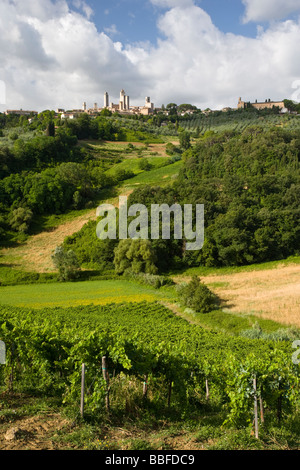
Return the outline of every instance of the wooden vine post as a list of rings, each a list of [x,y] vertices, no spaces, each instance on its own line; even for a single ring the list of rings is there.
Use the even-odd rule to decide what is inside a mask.
[[[9,393],[13,393],[14,385],[14,372],[15,366],[14,362],[15,358],[15,345],[16,344],[12,343],[11,348],[11,371],[9,377]]]
[[[172,380],[169,381],[168,396],[168,408],[170,408],[171,402],[172,386]]]
[[[84,415],[84,403],[85,385],[85,371],[86,369],[85,364],[82,364],[82,368],[81,383],[81,401],[80,410],[81,416],[83,419]]]
[[[206,399],[208,402],[210,395],[208,381],[207,377],[205,381],[206,393]]]
[[[147,398],[148,388],[148,376],[146,375],[144,376],[143,391],[143,399],[145,400]]]
[[[264,423],[264,411],[263,400],[261,394],[260,395],[259,399],[260,409],[260,415],[261,423]]]
[[[258,433],[258,409],[257,390],[257,385],[256,376],[254,376],[253,381],[254,399],[254,418],[255,436],[257,440],[259,436]]]
[[[109,413],[110,408],[109,393],[110,393],[109,378],[108,368],[107,364],[107,360],[106,356],[103,356],[102,361],[102,369],[103,377],[106,382],[106,394],[105,401],[106,405],[106,409]]]

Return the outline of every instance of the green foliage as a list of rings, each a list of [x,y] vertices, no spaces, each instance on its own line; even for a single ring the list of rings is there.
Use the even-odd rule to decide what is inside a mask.
[[[55,125],[53,121],[50,121],[47,126],[46,131],[46,135],[51,137],[55,137]]]
[[[300,186],[299,159],[299,131],[288,131],[281,129],[264,130],[259,127],[248,127],[242,134],[226,131],[221,134],[209,133],[193,147],[184,152],[178,179],[168,186],[150,188],[146,186],[136,189],[130,197],[130,203],[144,203],[149,209],[151,204],[203,204],[205,208],[205,239],[202,251],[185,252],[183,245],[172,238],[164,248],[164,258],[170,264],[176,257],[186,266],[202,266],[213,267],[247,265],[286,258],[299,252],[300,240],[299,224]]]
[[[52,260],[55,267],[59,272],[59,279],[62,281],[69,281],[78,278],[79,272],[80,267],[75,253],[71,250],[66,251],[63,247],[57,247],[54,252],[52,256]]]
[[[28,231],[30,224],[32,220],[33,214],[31,210],[25,207],[19,207],[19,208],[12,211],[9,218],[9,221],[11,228],[19,232],[25,233]]]
[[[145,171],[150,171],[152,169],[152,165],[149,161],[148,159],[144,158],[139,161],[139,169]]]
[[[293,112],[299,113],[300,111],[300,104],[295,102],[291,100],[285,99],[284,102],[285,107],[290,111]]]
[[[189,149],[191,147],[190,136],[189,132],[185,131],[183,131],[179,133],[180,148],[184,151]]]
[[[158,289],[164,286],[169,286],[174,285],[174,283],[171,278],[154,274],[144,273],[136,273],[129,270],[124,275],[125,278],[139,282],[143,284],[152,286],[157,289]]]
[[[208,135],[207,133],[212,132],[217,134],[225,132],[234,132],[241,133],[249,127],[258,126],[264,130],[269,130],[277,126],[285,128],[287,131],[299,129],[300,122],[298,116],[289,114],[279,115],[279,108],[260,110],[253,108],[248,108],[244,110],[230,110],[226,112],[217,111],[206,114],[195,110],[192,116],[185,116],[180,118],[180,127],[192,133],[195,138],[202,138]],[[292,103],[293,111],[297,105],[299,110],[299,104]]]
[[[63,245],[66,250],[70,249],[74,251],[77,257],[80,266],[93,267],[104,272],[114,270],[114,266],[113,262],[114,258],[114,250],[118,243],[118,241],[109,239],[101,240],[96,236],[96,230],[97,224],[94,220],[86,223],[80,231],[66,238]]]
[[[170,142],[166,144],[166,153],[171,156],[181,155],[181,149],[177,146]]]
[[[0,268],[0,286],[13,286],[18,285],[43,283],[44,284],[50,282],[57,282],[57,275],[49,273],[42,273],[30,272],[19,270],[13,269],[9,266],[2,265]]]
[[[197,312],[204,313],[208,313],[216,308],[217,301],[216,297],[205,284],[203,284],[197,276],[193,276],[191,280],[188,284],[184,285],[179,288],[179,297],[184,306],[192,309]]]
[[[17,133],[16,132],[12,132],[14,133],[11,133],[9,137],[12,141],[16,141],[18,138],[19,137]]]
[[[266,422],[269,417],[278,420],[297,412],[299,404],[299,368],[291,362],[292,347],[288,343],[257,341],[218,334],[188,323],[158,303],[145,303],[140,303],[100,306],[82,306],[74,308],[60,308],[32,311],[24,308],[0,307],[0,336],[7,349],[7,364],[3,370],[3,377],[7,388],[27,386],[47,393],[55,391],[66,403],[78,405],[80,399],[81,365],[86,364],[86,385],[89,392],[86,397],[86,412],[99,414],[103,409],[106,386],[101,373],[102,356],[106,356],[111,381],[125,376],[141,386],[147,373],[149,391],[162,410],[171,382],[172,386],[171,405],[177,413],[186,409],[188,413],[193,410],[192,406],[201,406],[207,400],[205,387],[209,386],[211,400],[215,398],[226,413],[224,425],[246,428],[252,426],[254,396],[253,377],[257,382],[257,398],[262,397]],[[207,439],[207,432],[198,435],[199,439]],[[128,409],[123,411],[128,417]]]
[[[121,240],[115,250],[114,261],[115,269],[117,274],[124,274],[127,270],[137,274],[142,272],[150,274],[157,274],[156,260],[156,256],[150,241],[140,239],[134,240]]]

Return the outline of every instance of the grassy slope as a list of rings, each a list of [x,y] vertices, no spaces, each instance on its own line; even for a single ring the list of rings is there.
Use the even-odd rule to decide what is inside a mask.
[[[174,292],[169,289],[156,290],[156,289],[133,282],[122,280],[106,280],[102,281],[79,282],[31,285],[5,286],[1,288],[1,296],[0,303],[10,305],[33,308],[56,307],[60,306],[67,307],[81,305],[101,305],[111,303],[136,302],[146,301],[151,302],[158,300],[165,301],[170,301],[174,300]]]

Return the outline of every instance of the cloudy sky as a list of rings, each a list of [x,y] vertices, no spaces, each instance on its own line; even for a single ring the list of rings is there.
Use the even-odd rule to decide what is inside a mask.
[[[103,107],[103,95],[106,90],[110,96],[110,101],[117,102],[121,88],[130,96],[132,104],[142,105],[147,95],[156,106],[170,103],[191,103],[203,109],[208,108],[219,109],[225,106],[235,107],[239,96],[246,100],[280,100],[286,98],[300,101],[300,0],[14,0],[0,0],[0,111],[7,109],[30,109],[38,111],[61,108],[80,108],[85,100],[90,108],[96,102]]]

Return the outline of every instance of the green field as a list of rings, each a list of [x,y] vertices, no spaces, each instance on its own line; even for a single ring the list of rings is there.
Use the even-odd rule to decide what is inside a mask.
[[[82,305],[102,305],[112,303],[135,302],[140,302],[144,301],[151,302],[158,300],[165,301],[174,298],[173,290],[169,289],[156,290],[156,289],[129,281],[119,280],[109,280],[107,281],[77,282],[69,283],[57,283],[9,286],[0,287],[0,303],[13,306],[33,308],[64,307],[68,307]]]
[[[124,159],[122,162],[115,165],[105,173],[112,176],[117,172],[121,170],[131,171],[136,174],[144,172],[139,167],[140,163],[145,157],[138,158],[135,156]],[[169,159],[169,157],[150,156],[152,157],[146,157],[147,161],[153,166],[153,170],[158,168],[165,164]]]
[[[156,168],[151,169],[153,170],[148,171],[144,171],[140,173],[136,176],[123,182],[123,186],[132,187],[139,185],[143,185],[147,184],[152,185],[159,185],[161,186],[165,184],[169,184],[178,174],[183,164],[182,160],[166,166]]]

